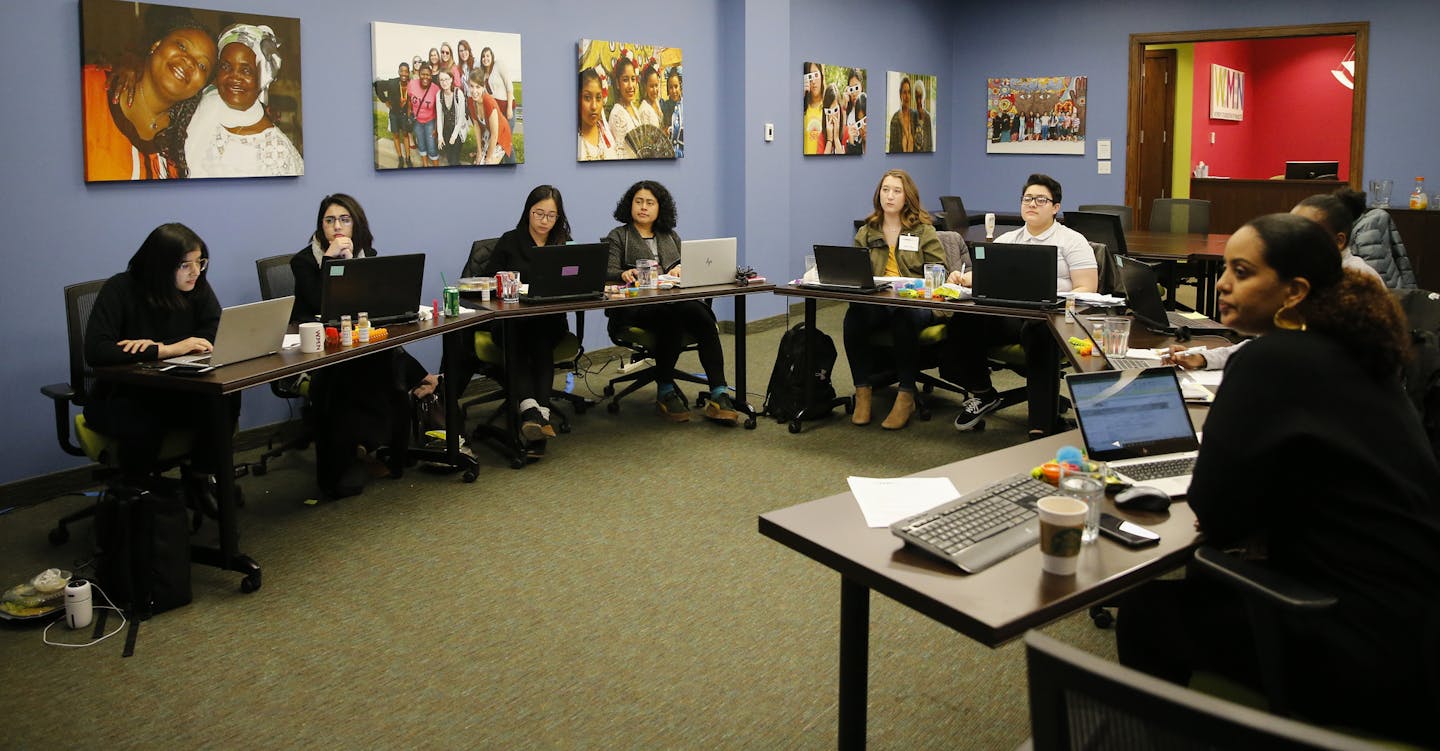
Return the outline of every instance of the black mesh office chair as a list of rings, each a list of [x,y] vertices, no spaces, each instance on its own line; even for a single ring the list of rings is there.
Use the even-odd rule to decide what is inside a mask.
[[[1111,213],[1121,217],[1122,228],[1127,231],[1135,229],[1134,224],[1134,212],[1131,207],[1123,205],[1101,204],[1086,204],[1077,206],[1076,210],[1088,212]]]
[[[256,267],[262,299],[266,300],[293,295],[295,286],[294,276],[290,264],[292,254],[282,254],[256,260]],[[250,467],[250,471],[258,477],[268,472],[268,463],[288,451],[307,449],[312,439],[311,433],[303,419],[299,428],[283,425],[268,437],[266,449]],[[298,401],[303,406],[309,395],[310,378],[308,373],[270,382],[272,394],[291,403]]]
[[[1162,199],[1153,200],[1149,227],[1150,231],[1180,234],[1208,234],[1210,223],[1210,202],[1206,200],[1190,199]]]
[[[1178,751],[1225,749],[1316,749],[1377,751],[1382,746],[1206,695],[1100,658],[1064,644],[1035,630],[1025,634],[1032,739],[1028,747],[1036,751],[1164,749]]]

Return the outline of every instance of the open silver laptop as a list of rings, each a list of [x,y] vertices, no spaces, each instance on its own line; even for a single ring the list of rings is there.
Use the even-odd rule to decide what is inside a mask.
[[[222,311],[212,352],[208,354],[191,355],[164,360],[169,364],[191,368],[214,368],[263,356],[277,351],[281,348],[289,323],[290,313],[294,300],[293,295],[258,302],[228,307]]]
[[[737,242],[735,237],[682,241],[680,250],[682,272],[681,279],[677,286],[686,287],[709,286],[734,283],[737,265]]]
[[[1090,459],[1107,462],[1112,472],[1129,484],[1155,487],[1172,496],[1186,495],[1200,443],[1192,423],[1173,367],[1155,367],[1141,370],[1115,370],[1067,375],[1067,382]]]

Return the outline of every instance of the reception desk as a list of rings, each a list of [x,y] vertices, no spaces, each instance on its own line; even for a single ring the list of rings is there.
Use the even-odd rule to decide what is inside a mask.
[[[1277,180],[1202,178],[1192,178],[1190,198],[1211,201],[1210,216],[1210,233],[1232,234],[1242,225],[1257,216],[1270,213],[1287,212],[1301,200],[1317,193],[1330,193],[1345,184],[1336,180]]]

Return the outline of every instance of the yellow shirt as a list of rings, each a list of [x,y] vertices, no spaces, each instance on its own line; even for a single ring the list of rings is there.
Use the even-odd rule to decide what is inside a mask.
[[[821,104],[817,102],[814,106],[808,106],[804,113],[804,149],[803,153],[808,155],[821,153],[821,146],[823,138],[823,125]]]
[[[896,255],[896,251],[894,246],[889,246],[888,255],[884,267],[883,276],[892,277],[896,277],[901,276]]]

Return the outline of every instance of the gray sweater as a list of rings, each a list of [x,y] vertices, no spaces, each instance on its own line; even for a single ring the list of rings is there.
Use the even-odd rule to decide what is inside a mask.
[[[680,236],[675,231],[655,233],[656,251],[652,252],[649,244],[630,223],[614,228],[603,240],[608,246],[610,251],[607,280],[619,280],[624,270],[634,268],[635,262],[641,259],[656,259],[662,271],[668,271],[680,262]]]

